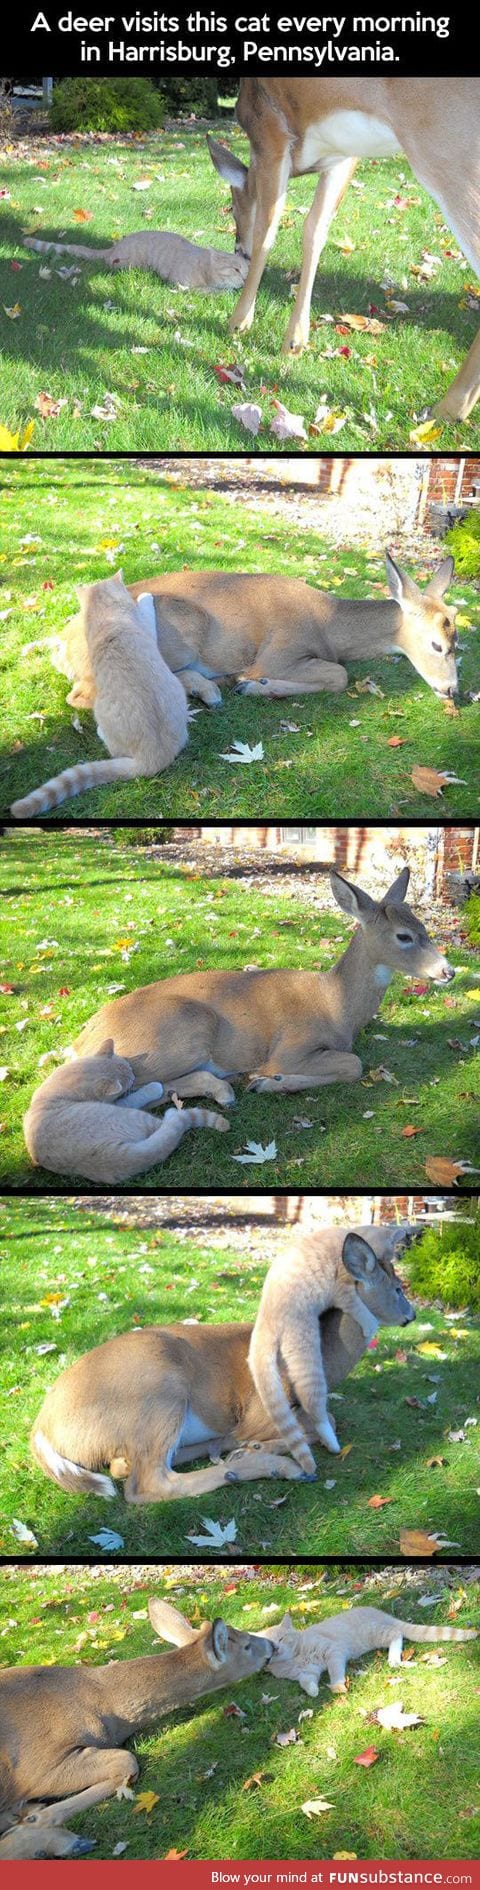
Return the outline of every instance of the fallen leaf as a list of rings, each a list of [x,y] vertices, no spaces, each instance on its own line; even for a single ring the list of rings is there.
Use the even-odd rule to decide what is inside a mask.
[[[408,1124],[402,1129],[401,1134],[404,1139],[411,1139],[417,1136],[426,1133],[424,1129],[411,1124]]]
[[[411,771],[411,780],[421,793],[435,798],[439,798],[444,788],[452,784],[466,784],[450,773],[438,771],[430,767],[416,766]]]
[[[198,1536],[189,1533],[186,1538],[197,1546],[220,1549],[226,1544],[233,1543],[236,1538],[237,1530],[236,1523],[233,1519],[225,1525],[207,1518],[201,1518],[202,1522],[207,1533],[206,1535]]]
[[[150,1818],[155,1805],[160,1801],[160,1795],[151,1790],[144,1790],[136,1796],[134,1807],[134,1815],[143,1814]]]
[[[424,1356],[436,1358],[443,1361],[447,1359],[448,1354],[443,1351],[434,1343],[426,1341],[416,1347],[416,1353]]]
[[[400,1549],[403,1556],[410,1557],[421,1557],[429,1558],[437,1553],[439,1544],[436,1537],[421,1529],[401,1528],[400,1533]]]
[[[18,302],[13,305],[8,306],[3,304],[5,314],[12,320],[20,319],[21,313],[21,306]]]
[[[407,1729],[425,1723],[418,1714],[404,1714],[402,1704],[396,1699],[391,1705],[378,1709],[375,1716],[377,1720],[385,1729],[390,1731]]]
[[[233,364],[226,366],[221,364],[213,369],[219,381],[223,383],[232,383],[240,387],[244,392],[245,388],[245,380],[243,368],[237,364]]]
[[[243,1709],[241,1709],[232,1701],[227,1707],[224,1707],[223,1712],[225,1717],[234,1717],[242,1719],[245,1719],[246,1715]]]
[[[333,1853],[333,1861],[339,1861],[356,1860],[359,1854],[353,1853],[347,1853],[344,1852],[340,1853]]]
[[[368,1768],[377,1762],[380,1756],[379,1753],[373,1746],[369,1746],[359,1755],[352,1761],[356,1764]]]
[[[68,404],[66,399],[56,399],[47,392],[41,391],[34,400],[34,405],[36,409],[40,414],[42,418],[52,418],[57,416],[60,412],[62,408]]]
[[[427,1467],[429,1468],[444,1467],[447,1461],[444,1457],[438,1456],[434,1456],[427,1460]]]
[[[402,738],[397,735],[393,735],[392,737],[388,739],[387,744],[389,746],[392,748],[398,748],[406,743],[406,738]]]
[[[264,759],[264,754],[263,745],[261,741],[253,747],[239,740],[235,739],[233,743],[233,752],[220,754],[220,758],[232,763],[240,763],[245,765]]]
[[[342,332],[343,325],[351,329],[362,332],[368,332],[380,335],[384,333],[386,324],[374,318],[363,315],[347,314],[342,314],[340,320],[336,327],[336,332]]]
[[[310,1819],[313,1817],[318,1816],[334,1808],[332,1803],[321,1798],[316,1798],[318,1799],[305,1801],[301,1806],[303,1813]]]
[[[276,417],[270,423],[270,431],[281,440],[293,438],[307,439],[307,435],[303,416],[291,412],[280,402],[275,399],[274,404]]]
[[[21,433],[12,434],[7,428],[0,426],[0,451],[3,453],[25,451],[30,442],[34,431],[35,422],[31,421],[25,427]]]
[[[237,403],[232,409],[232,416],[249,432],[253,435],[257,434],[262,422],[262,410],[256,403]]]
[[[264,1780],[268,1780],[271,1776],[268,1772],[258,1771],[252,1774],[244,1783],[241,1789],[245,1792],[261,1785]]]
[[[425,1172],[429,1180],[442,1186],[449,1187],[454,1186],[459,1178],[468,1173],[478,1173],[480,1170],[461,1160],[454,1160],[444,1157],[431,1157],[425,1163]]]
[[[74,219],[78,222],[83,223],[90,221],[92,218],[93,213],[82,208],[76,208],[73,212]]]
[[[298,1742],[299,1737],[295,1728],[291,1728],[288,1732],[280,1732],[276,1735],[275,1742],[278,1745],[282,1747]]]
[[[263,1163],[271,1160],[275,1160],[277,1155],[277,1148],[275,1140],[273,1140],[265,1147],[260,1144],[253,1141],[247,1141],[246,1146],[246,1152],[237,1156],[233,1156],[232,1159],[241,1165]]]
[[[22,1522],[16,1519],[12,1519],[12,1523],[10,1529],[10,1533],[14,1536],[15,1540],[25,1546],[34,1548],[38,1547],[37,1539],[32,1531]]]
[[[124,1544],[124,1540],[121,1535],[105,1528],[100,1531],[99,1534],[90,1536],[89,1540],[106,1552],[113,1552],[118,1549],[123,1548]]]
[[[163,1854],[163,1861],[181,1860],[188,1856],[188,1847],[183,1850],[178,1850],[174,1848]]]
[[[367,1507],[378,1510],[391,1503],[395,1499],[390,1499],[379,1495],[375,1495],[367,1502]]]

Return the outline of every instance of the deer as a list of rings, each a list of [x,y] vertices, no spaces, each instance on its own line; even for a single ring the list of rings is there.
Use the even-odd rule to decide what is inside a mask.
[[[191,1325],[141,1327],[121,1333],[82,1355],[55,1380],[33,1425],[30,1440],[33,1457],[46,1476],[65,1492],[110,1500],[117,1495],[116,1481],[122,1482],[125,1501],[138,1504],[202,1496],[229,1484],[274,1477],[299,1481],[314,1480],[294,1458],[286,1431],[276,1427],[256,1388],[248,1359],[254,1328],[249,1324]],[[323,1363],[329,1388],[336,1386],[354,1368],[379,1326],[405,1325],[416,1317],[393,1265],[396,1255],[423,1231],[402,1223],[392,1226],[317,1229],[308,1237],[316,1252],[338,1252],[348,1270],[361,1259],[368,1288],[369,1334],[351,1314],[331,1309],[320,1317]],[[318,1440],[318,1433],[298,1399],[282,1361],[282,1384],[290,1415],[295,1408],[304,1436]],[[204,1456],[214,1457],[205,1467],[185,1473],[179,1466]]]
[[[153,598],[158,646],[163,661],[179,676],[186,692],[215,708],[222,700],[220,685],[234,681],[240,693],[274,698],[322,692],[341,693],[348,685],[347,663],[393,654],[404,656],[440,699],[454,698],[458,690],[456,651],[456,608],[443,602],[456,568],[452,556],[445,557],[422,590],[386,550],[386,568],[390,598],[358,600],[322,592],[303,580],[276,574],[183,570],[139,581],[127,587],[136,602],[145,593]],[[74,682],[67,701],[78,707],[93,707],[94,686],[80,613],[68,621],[60,637],[49,639],[54,664]]]
[[[167,1714],[260,1671],[275,1650],[269,1639],[234,1629],[219,1617],[194,1629],[188,1624],[179,1644],[177,1611],[160,1599],[150,1599],[148,1608],[151,1625],[159,1637],[176,1643],[176,1651],[93,1667],[45,1666],[4,1668],[0,1673],[0,1828],[5,1834],[0,1841],[0,1859],[46,1856],[82,1856],[93,1847],[91,1842],[65,1830],[65,1819],[100,1801],[130,1791],[140,1769],[134,1753],[123,1749],[125,1742]]]
[[[335,1083],[357,1082],[362,1076],[362,1063],[352,1046],[357,1034],[375,1017],[394,972],[446,984],[456,973],[406,901],[410,872],[406,865],[380,902],[333,870],[329,879],[336,903],[358,923],[347,949],[333,969],[324,972],[287,969],[213,970],[182,974],[131,991],[101,1007],[76,1039],[73,1052],[81,1056],[94,1054],[106,1037],[113,1040],[116,1054],[126,1057],[141,1083],[162,1080],[165,1090],[181,1099],[195,1094],[212,1095],[221,1106],[230,1107],[236,1100],[231,1080],[247,1074],[249,1090],[282,1095]]]
[[[284,352],[298,354],[308,345],[311,298],[318,264],[331,224],[361,158],[389,157],[404,152],[418,180],[439,206],[475,274],[480,272],[480,81],[477,77],[415,78],[348,77],[342,78],[242,79],[235,116],[250,142],[251,156],[248,167],[216,140],[208,138],[212,163],[231,189],[236,249],[249,263],[248,275],[229,326],[246,333],[252,325],[258,288],[277,233],[290,177],[316,173],[320,178],[304,227],[302,267],[297,295],[284,339]],[[466,420],[480,394],[480,332],[450,386],[431,410],[440,420]]]

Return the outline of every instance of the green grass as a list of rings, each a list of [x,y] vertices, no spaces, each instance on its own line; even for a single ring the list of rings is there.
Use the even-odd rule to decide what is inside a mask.
[[[20,1189],[51,1188],[51,1174],[32,1166],[24,1148],[20,1122],[33,1092],[52,1065],[39,1066],[39,1057],[70,1045],[87,1020],[119,985],[127,991],[175,973],[204,967],[241,968],[253,960],[263,967],[329,968],[352,933],[340,914],[320,911],[322,879],[318,877],[319,911],[303,903],[301,878],[294,903],[283,895],[270,899],[238,878],[209,879],[125,844],[125,837],[8,832],[3,848],[4,903],[2,980],[15,988],[6,1001],[1,1060],[10,1072],[3,1085],[0,1179]],[[478,1163],[478,1057],[469,1042],[478,1011],[478,962],[470,951],[449,953],[458,968],[453,1001],[436,985],[422,998],[395,977],[379,1017],[356,1041],[365,1066],[362,1083],[279,1097],[246,1093],[241,1083],[228,1137],[205,1133],[188,1137],[167,1163],[140,1177],[140,1189],[244,1186],[322,1188],[423,1186],[425,1157],[443,1155]],[[239,1167],[233,1159],[251,1138],[265,1145],[276,1136],[278,1156],[261,1167]],[[368,1077],[383,1064],[392,1071],[396,1084]],[[422,1130],[418,1138],[402,1139],[402,1128],[413,1122]],[[246,855],[246,874],[254,873],[254,857]],[[467,1044],[461,1052],[450,1047],[448,1038]],[[136,948],[122,958],[125,939]],[[298,1126],[305,1117],[312,1127]]]
[[[73,1821],[73,1827],[96,1840],[95,1859],[111,1858],[115,1844],[126,1843],[125,1858],[161,1858],[174,1848],[198,1860],[333,1858],[343,1850],[363,1859],[468,1859],[478,1855],[478,1650],[475,1643],[440,1648],[446,1663],[439,1668],[424,1660],[420,1646],[411,1644],[400,1682],[394,1686],[384,1651],[351,1666],[348,1698],[334,1698],[322,1681],[318,1700],[310,1702],[295,1683],[274,1680],[266,1672],[172,1714],[133,1742],[140,1769],[137,1791],[151,1790],[158,1795],[149,1821],[130,1801],[110,1800]],[[376,1605],[417,1622],[475,1625],[479,1622],[480,1586],[476,1581],[464,1588],[461,1570],[429,1571],[420,1582],[407,1567],[378,1584],[370,1571],[353,1567],[321,1569],[304,1566],[291,1571],[270,1567],[248,1578],[243,1571],[231,1572],[158,1569],[102,1571],[3,1570],[2,1580],[5,1615],[2,1646],[5,1663],[55,1662],[92,1664],[162,1651],[146,1616],[149,1595],[166,1596],[196,1624],[221,1612],[235,1628],[264,1630],[289,1607],[298,1628],[352,1605]],[[391,1734],[370,1723],[367,1715],[396,1700],[425,1722],[411,1731]],[[310,1821],[300,1809],[305,1801],[322,1796],[334,1809]],[[369,1771],[355,1764],[355,1758],[373,1743],[380,1756]],[[295,1727],[298,1743],[278,1747],[277,1736]],[[225,1717],[225,1708],[233,1699],[245,1717]],[[434,1592],[439,1605],[423,1610],[419,1601]],[[244,1788],[256,1770],[263,1774],[259,1787]],[[298,1720],[311,1707],[313,1716]]]
[[[204,1323],[254,1321],[267,1265],[247,1253],[209,1246],[207,1238],[167,1228],[152,1230],[136,1224],[118,1226],[114,1212],[86,1210],[61,1201],[4,1201],[0,1204],[3,1245],[3,1323],[0,1372],[0,1553],[16,1554],[10,1523],[19,1518],[35,1533],[39,1555],[92,1556],[92,1539],[103,1526],[120,1533],[126,1554],[134,1557],[202,1555],[189,1544],[189,1532],[202,1534],[202,1517],[236,1522],[235,1556],[398,1554],[400,1528],[424,1528],[474,1555],[478,1541],[478,1448],[476,1427],[467,1428],[468,1443],[449,1443],[448,1431],[461,1429],[474,1412],[480,1357],[480,1321],[462,1313],[453,1323],[425,1300],[417,1301],[417,1323],[407,1330],[383,1329],[332,1405],[341,1442],[353,1446],[343,1460],[333,1460],[317,1447],[318,1484],[310,1485],[262,1481],[170,1503],[131,1508],[122,1496],[106,1504],[93,1497],[72,1498],[44,1477],[30,1455],[28,1438],[45,1393],[64,1367],[94,1346],[133,1325],[165,1324],[192,1316]],[[369,1510],[368,1501],[376,1493],[390,1500],[382,1510]],[[442,1360],[420,1350],[425,1344],[441,1349]],[[68,1302],[57,1319],[53,1316],[60,1295]],[[428,1468],[432,1456],[444,1459],[440,1468]],[[42,1354],[41,1345],[53,1345],[56,1349]],[[401,1267],[408,1281],[409,1261]]]
[[[220,493],[173,485],[135,464],[21,463],[3,468],[3,528],[0,532],[0,609],[5,605],[0,665],[5,694],[0,799],[4,809],[50,776],[79,761],[104,755],[92,714],[73,711],[65,701],[70,685],[51,665],[48,650],[23,651],[26,643],[61,630],[77,607],[75,583],[109,576],[108,549],[115,546],[127,582],[180,566],[271,571],[301,577],[335,594],[358,597],[386,595],[383,550],[335,548],[316,532],[236,501],[234,508]],[[190,726],[188,747],[173,767],[159,777],[94,790],[60,807],[59,817],[186,817],[192,814],[263,816],[266,794],[271,818],[317,816],[361,817],[428,814],[433,802],[414,787],[410,772],[417,763],[453,772],[461,782],[448,788],[443,801],[449,816],[471,815],[477,803],[476,736],[479,706],[463,700],[460,715],[452,719],[407,662],[373,659],[350,666],[349,689],[342,696],[300,696],[277,702],[243,698],[226,687],[221,709],[197,712]],[[463,628],[462,694],[478,685],[478,636]],[[236,739],[263,744],[264,760],[249,766],[232,766],[220,758]],[[462,582],[453,588],[461,602],[460,620],[478,620],[478,589]],[[368,677],[383,693],[378,697],[355,690]],[[405,744],[397,750],[387,746],[393,734]]]
[[[13,429],[35,418],[34,448],[49,452],[87,450],[249,450],[253,442],[231,415],[239,390],[218,384],[214,366],[237,359],[245,369],[247,399],[261,404],[264,423],[253,448],[275,450],[277,442],[269,430],[275,396],[312,425],[321,395],[347,420],[336,440],[342,452],[412,450],[411,430],[429,404],[441,395],[475,338],[476,317],[464,294],[472,277],[438,211],[416,182],[405,159],[364,164],[337,217],[320,266],[313,302],[314,324],[310,349],[301,359],[285,360],[279,351],[291,309],[291,290],[300,268],[303,213],[313,199],[314,179],[304,178],[291,183],[287,210],[260,292],[252,334],[231,339],[227,328],[235,297],[173,290],[151,274],[111,271],[103,264],[79,263],[79,281],[56,273],[74,259],[37,256],[24,248],[21,233],[100,246],[143,226],[147,209],[153,212],[145,227],[173,228],[197,242],[231,248],[233,237],[229,193],[212,168],[203,133],[164,133],[131,145],[118,138],[105,147],[64,141],[5,150],[3,181],[11,199],[2,205],[3,242],[0,287],[0,335],[4,357],[3,423]],[[381,282],[389,279],[408,312],[387,317],[382,334],[334,331],[344,314],[368,316],[371,305],[383,316],[389,303]],[[440,424],[436,443],[442,451],[479,450],[480,413],[466,422]],[[66,402],[56,418],[42,420],[34,404],[44,391]],[[116,397],[116,418],[112,423],[91,416],[108,391]],[[410,272],[421,264],[424,249],[441,259],[431,281]],[[227,135],[239,155],[247,156],[246,141],[229,127]],[[306,450],[318,451],[331,434],[307,437]],[[134,185],[148,176],[152,189],[136,193]],[[91,213],[87,225],[74,219],[78,208]],[[344,254],[339,244],[347,237],[355,248]],[[20,303],[18,319],[4,312]],[[50,278],[41,278],[39,268],[51,267]]]

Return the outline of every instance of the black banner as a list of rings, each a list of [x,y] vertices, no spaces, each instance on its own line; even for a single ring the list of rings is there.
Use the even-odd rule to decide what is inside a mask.
[[[294,12],[210,7],[164,11],[159,7],[128,6],[124,11],[95,9],[91,2],[84,8],[58,5],[58,0],[46,0],[45,6],[19,5],[10,24],[7,44],[3,33],[3,65],[16,78],[37,80],[42,76],[145,76],[167,82],[169,77],[219,76],[228,92],[233,94],[242,75],[262,77],[426,77],[472,75],[472,47],[458,14],[417,9],[404,14],[376,12],[324,14],[297,5]],[[473,61],[474,74],[478,66],[478,54]]]

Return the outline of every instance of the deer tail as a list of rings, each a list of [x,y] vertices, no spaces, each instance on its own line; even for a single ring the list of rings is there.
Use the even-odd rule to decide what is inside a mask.
[[[10,811],[16,820],[36,816],[85,791],[117,780],[134,778],[138,771],[136,763],[130,756],[75,764],[63,771],[23,798],[14,802]]]
[[[33,237],[25,237],[24,245],[38,252],[53,252],[57,254],[66,253],[87,260],[95,262],[100,260],[109,261],[112,253],[112,245],[105,249],[100,249],[89,246],[76,245],[65,243],[57,243],[53,241],[43,240]]]
[[[31,1433],[30,1442],[33,1455],[46,1475],[65,1491],[77,1495],[81,1493],[92,1494],[108,1500],[115,1497],[117,1493],[113,1482],[110,1477],[92,1472],[83,1466],[75,1463],[58,1453],[42,1431],[34,1428]]]

